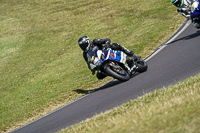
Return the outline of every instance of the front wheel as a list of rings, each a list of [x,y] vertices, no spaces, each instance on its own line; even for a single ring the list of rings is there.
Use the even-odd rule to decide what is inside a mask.
[[[140,59],[136,61],[137,71],[137,72],[141,73],[146,71],[148,67],[147,63],[143,60],[141,59]]]
[[[120,66],[116,63],[112,62],[110,62],[106,64],[104,68],[105,72],[110,76],[121,81],[126,81],[130,79],[130,75]]]

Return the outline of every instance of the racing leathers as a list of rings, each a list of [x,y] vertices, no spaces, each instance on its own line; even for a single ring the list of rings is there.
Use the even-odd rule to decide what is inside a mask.
[[[191,10],[191,3],[195,0],[184,0],[183,5],[182,6],[177,8],[177,12],[184,16],[185,17],[189,19],[190,19],[190,13],[189,13]]]

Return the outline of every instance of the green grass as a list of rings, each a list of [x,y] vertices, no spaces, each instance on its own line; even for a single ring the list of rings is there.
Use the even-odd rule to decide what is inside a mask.
[[[181,15],[177,14],[176,9],[169,0],[153,0],[149,1],[143,0],[128,0],[124,1],[118,0],[91,0],[87,1],[79,0],[6,0],[0,0],[0,56],[1,60],[0,65],[0,100],[0,132],[6,132],[12,130],[29,122],[53,110],[78,98],[85,94],[79,93],[75,90],[91,90],[111,80],[112,79],[108,78],[102,81],[98,81],[91,73],[88,69],[86,64],[82,57],[82,52],[78,46],[77,41],[79,37],[85,35],[89,36],[91,40],[97,38],[105,38],[109,37],[113,43],[117,42],[126,47],[136,52],[134,53],[144,58],[151,54],[155,48],[168,39],[181,25],[185,20]]]
[[[105,132],[110,133],[128,133],[132,132],[143,133],[173,133],[171,132],[180,133],[196,133],[200,132],[200,74],[195,76],[187,79],[175,85],[160,89],[139,98],[114,109],[101,114],[94,117],[85,121],[70,127],[59,133],[86,133],[101,133]]]

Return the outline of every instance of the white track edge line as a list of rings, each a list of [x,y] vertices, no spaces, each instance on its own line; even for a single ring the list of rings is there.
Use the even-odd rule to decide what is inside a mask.
[[[152,58],[162,50],[170,43],[174,40],[184,31],[185,31],[185,30],[191,23],[191,21],[188,21],[185,25],[180,31],[175,34],[177,35],[175,35],[169,40],[165,43],[163,43],[165,44],[158,47],[160,49],[157,50],[151,55],[147,58],[144,60],[146,61],[150,60]]]
[[[180,35],[191,23],[191,21],[188,21],[182,29],[173,37],[164,44],[166,45],[170,43]]]
[[[47,116],[52,114],[57,111],[62,109],[63,108],[64,108],[76,102],[77,101],[78,101],[89,95],[90,94],[87,94],[83,96],[70,103],[63,106],[45,115],[29,123],[14,130],[9,133],[11,133],[21,129],[22,128],[23,128],[41,119]]]

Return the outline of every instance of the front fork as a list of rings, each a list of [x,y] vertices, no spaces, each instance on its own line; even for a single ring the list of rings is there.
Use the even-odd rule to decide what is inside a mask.
[[[142,58],[141,57],[134,55],[131,57],[127,56],[127,60],[125,66],[127,69],[129,74],[133,74],[133,73],[137,72],[137,63],[136,63],[138,59]]]

